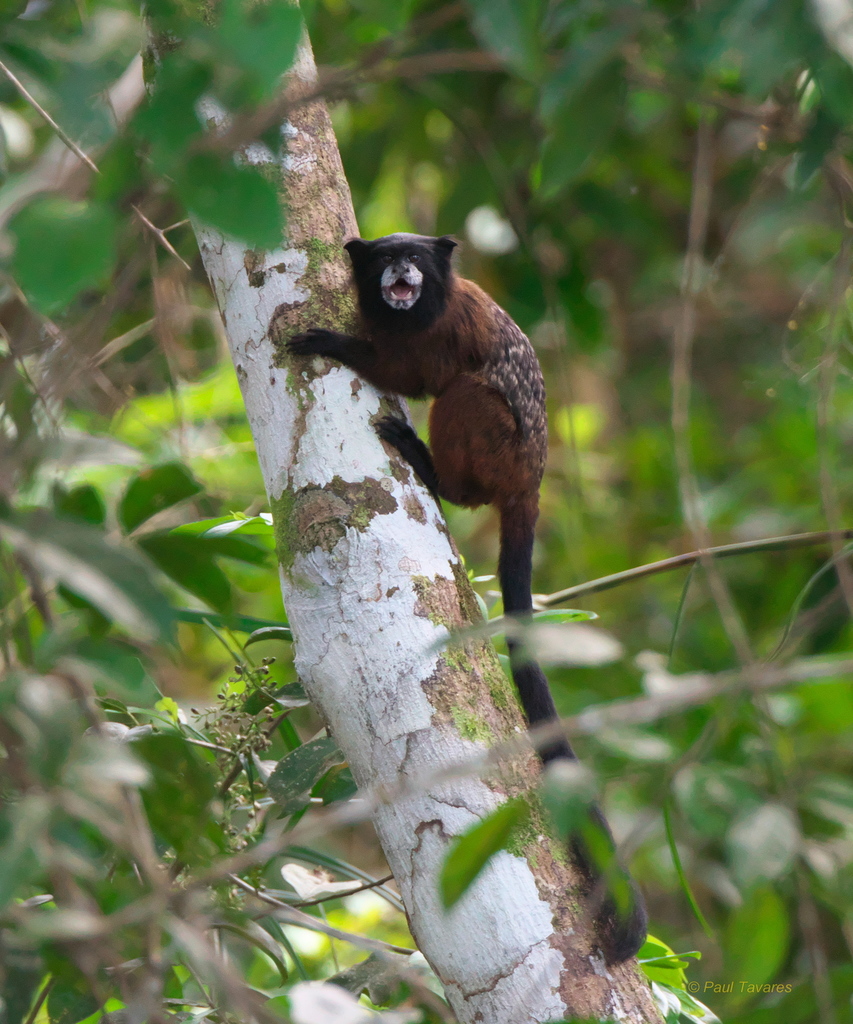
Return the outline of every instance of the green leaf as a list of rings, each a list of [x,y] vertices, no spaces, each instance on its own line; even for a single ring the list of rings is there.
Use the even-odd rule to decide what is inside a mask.
[[[571,762],[563,759],[553,763],[543,773],[540,793],[543,805],[558,836],[565,842],[574,833],[579,831],[589,819],[589,809],[596,796],[595,779],[591,772],[577,761]]]
[[[271,626],[267,627],[263,627],[252,632],[245,642],[244,647],[247,647],[252,644],[263,641],[275,640],[287,642],[292,642],[293,638],[292,632],[289,626]]]
[[[46,579],[53,579],[92,605],[109,620],[143,639],[171,640],[173,631],[172,613],[162,594],[153,582],[150,565],[135,552],[109,542],[100,531],[76,521],[59,519],[42,508],[29,514],[0,518],[0,534],[13,549],[21,551]]]
[[[0,909],[4,908],[21,890],[23,886],[38,874],[40,867],[39,858],[34,854],[51,817],[51,808],[47,799],[40,796],[30,796],[12,805],[7,811],[6,832],[5,840],[0,847]]]
[[[202,487],[185,466],[176,461],[144,470],[131,480],[118,507],[118,518],[125,531],[129,533],[157,513],[201,492]]]
[[[599,875],[606,880],[609,895],[618,908],[630,908],[634,901],[630,877],[616,858],[613,840],[599,809],[594,802],[595,790],[592,774],[577,762],[560,759],[550,764],[544,775],[541,792],[543,804],[558,835],[566,842],[570,837],[584,847],[586,860],[595,866]]]
[[[581,174],[590,158],[602,148],[613,132],[624,108],[625,82],[621,62],[612,62],[568,102],[559,107],[550,120],[550,131],[543,145],[539,190],[546,199],[552,197]]]
[[[505,847],[517,826],[527,818],[529,811],[527,802],[522,798],[516,798],[501,805],[491,814],[455,840],[442,867],[439,884],[443,904],[447,909],[457,902],[475,880],[493,855]]]
[[[262,565],[268,560],[269,552],[263,542],[255,542],[248,538],[224,537],[162,531],[145,535],[138,540],[138,544],[167,575],[181,586],[220,612],[229,613],[232,607],[232,584],[217,562],[218,557],[229,557],[255,565]]]
[[[182,53],[166,54],[157,72],[155,88],[146,105],[137,113],[134,123],[136,130],[151,143],[151,160],[160,173],[170,173],[176,165],[181,163],[189,147],[202,133],[203,127],[196,113],[196,104],[211,83],[211,71],[207,66],[186,60]]]
[[[681,1024],[682,1020],[695,1024],[721,1024],[719,1018],[706,1006],[686,991],[663,981],[656,981],[655,984],[661,989],[666,1000],[667,1011],[666,1018],[667,1024]],[[774,1024],[777,1019],[774,1012]]]
[[[235,62],[265,89],[269,90],[278,85],[281,75],[291,67],[302,30],[302,17],[298,6],[287,3],[247,4],[240,0],[227,0],[221,6],[221,14],[217,35],[218,45],[232,56]]]
[[[578,43],[566,48],[554,72],[543,85],[540,112],[543,119],[548,123],[561,108],[573,101],[577,96],[604,67],[610,63],[628,38],[635,30],[635,23],[627,18],[619,24],[609,25],[587,36]]]
[[[302,980],[310,980],[310,976],[298,952],[294,947],[278,922],[273,917],[263,917],[258,920],[258,924],[264,928],[287,952],[295,964],[297,972]],[[289,1001],[285,1007],[285,1017],[289,1012],[290,1006]],[[270,1000],[266,1005],[275,1007],[275,1000]]]
[[[784,902],[770,887],[754,890],[740,907],[733,912],[729,919],[724,947],[730,975],[748,979],[750,984],[760,985],[773,978],[782,964],[787,954],[790,937],[790,923]]]
[[[794,170],[794,182],[797,188],[805,188],[820,169],[825,159],[832,150],[841,131],[841,126],[833,115],[823,105],[818,108],[796,155]]]
[[[534,622],[554,622],[558,623],[580,621],[592,621],[599,618],[597,613],[590,611],[571,609],[550,609],[543,611],[534,613],[533,618]]]
[[[226,536],[238,530],[245,534],[272,538],[274,534],[271,516],[266,512],[257,516],[249,517],[232,515],[206,519],[182,525],[174,528],[172,532],[178,534],[186,533],[195,535]]]
[[[322,798],[324,806],[339,801],[351,799],[358,793],[358,787],[347,764],[333,766],[314,788],[311,795]]]
[[[282,244],[284,222],[279,199],[274,186],[253,168],[238,167],[231,157],[219,158],[211,154],[201,153],[191,156],[176,173],[175,188],[190,212],[206,224],[228,235],[260,249],[274,249]]]
[[[117,222],[114,212],[107,206],[96,203],[74,202],[60,196],[42,196],[32,201],[11,220],[9,227],[17,242],[11,262],[12,272],[29,301],[41,312],[49,315],[66,306],[83,289],[100,285],[106,281],[114,265],[117,230]]]
[[[236,536],[232,534],[221,535],[208,532],[201,535],[198,539],[205,549],[218,556],[227,557],[258,566],[266,564],[272,549],[263,535]],[[171,531],[174,536],[182,536]]]
[[[211,812],[210,804],[217,798],[216,774],[207,751],[201,751],[177,734],[160,733],[143,737],[134,742],[134,753],[145,761],[151,771],[151,782],[141,791],[146,810],[153,829],[159,837],[173,847],[180,858],[193,863],[204,862],[217,852],[224,850],[224,839],[218,822]]]
[[[174,617],[177,621],[185,622],[204,626],[209,623],[215,627],[230,629],[234,631],[250,633],[260,628],[275,627],[280,629],[282,624],[249,616],[237,615],[225,615],[213,612],[179,608],[172,610]]]
[[[544,64],[541,23],[543,10],[540,0],[468,0],[468,5],[471,10],[473,31],[482,45],[489,49],[521,76],[534,81],[540,77]]]
[[[0,0],[0,22],[5,23],[17,18],[27,8],[28,0]]]
[[[3,1024],[19,1024],[26,1019],[29,1010],[44,982],[44,969],[37,950],[28,948],[25,937],[21,936],[20,944],[16,945],[14,939],[4,937],[2,952],[4,971],[0,979],[0,997],[3,1009],[2,1018]]]
[[[701,959],[701,953],[697,951],[676,954],[672,949],[660,940],[650,935],[637,955],[641,967],[648,980],[665,983],[678,989],[684,989],[687,980],[684,972],[688,964],[686,958]]]
[[[284,685],[273,691],[262,688],[252,691],[244,702],[243,709],[247,714],[256,714],[273,703],[278,703],[283,709],[288,709],[306,706],[310,703],[300,683],[293,682]]]
[[[85,667],[91,672],[97,693],[101,696],[110,695],[120,697],[138,704],[153,704],[159,697],[159,692],[149,676],[136,651],[129,645],[110,638],[98,638],[87,636],[78,640],[67,652],[70,657],[85,663]]]
[[[851,121],[849,98],[853,90],[853,68],[837,54],[825,53],[820,63],[815,65],[811,70],[819,87],[820,93],[826,106],[840,125],[849,125]]]
[[[54,490],[53,500],[55,509],[59,514],[84,521],[96,526],[103,525],[106,517],[106,508],[99,491],[93,485],[83,484],[68,490],[58,486]]]
[[[165,532],[141,537],[138,544],[161,569],[164,573],[186,590],[219,611],[226,613],[232,610],[232,588],[229,579],[214,560],[215,552],[206,546],[203,540],[189,536],[176,536]]]
[[[340,764],[345,760],[334,740],[330,737],[321,737],[303,744],[280,760],[270,777],[268,784],[269,793],[282,809],[283,814],[293,814],[307,806],[312,789],[324,774],[335,764]]]
[[[154,706],[155,710],[163,713],[170,722],[175,725],[179,725],[180,721],[180,708],[176,701],[172,698],[167,696],[157,700]]]
[[[47,999],[47,1013],[51,1024],[76,1024],[90,1016],[98,1009],[100,1004],[94,997],[82,977],[77,984],[72,986],[64,980],[57,983],[51,990]]]

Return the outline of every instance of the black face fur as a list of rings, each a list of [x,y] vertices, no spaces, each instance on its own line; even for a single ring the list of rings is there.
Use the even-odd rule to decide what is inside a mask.
[[[446,305],[449,283],[452,276],[451,253],[458,243],[446,236],[437,238],[412,234],[399,233],[368,241],[361,239],[352,239],[344,245],[350,255],[362,315],[366,322],[380,328],[417,331],[427,329],[443,312]]]

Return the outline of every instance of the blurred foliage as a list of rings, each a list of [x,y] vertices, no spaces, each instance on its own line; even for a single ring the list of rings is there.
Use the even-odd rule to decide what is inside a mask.
[[[386,1008],[387,1021],[448,1019],[435,979],[414,954],[397,894],[386,885],[343,898],[336,882],[375,883],[387,870],[368,825],[348,826],[268,858],[259,842],[311,819],[311,807],[352,798],[350,773],[299,689],[292,667],[263,490],[238,390],[187,217],[191,214],[256,246],[275,246],[283,226],[274,183],[204,138],[204,119],[222,110],[256,125],[259,145],[281,147],[274,100],[298,39],[299,21],[288,4],[188,4],[151,0],[147,13],[163,59],[143,62],[158,89],[146,100],[136,63],[147,32],[136,6],[123,0],[33,0],[0,4],[2,63],[100,170],[87,169],[8,76],[0,73],[0,601],[0,1015],[4,1024],[72,1024],[84,1020],[357,1020],[352,991]],[[303,5],[364,236],[407,229],[462,238],[461,271],[484,285],[532,337],[547,372],[552,432],[534,579],[544,594],[699,546],[679,499],[695,484],[697,512],[714,544],[851,525],[853,417],[850,272],[852,79],[843,24],[828,42],[818,26],[823,0],[466,0],[311,0]],[[849,672],[815,674],[808,666],[850,653],[852,583],[844,549],[818,545],[745,554],[572,600],[599,613],[598,624],[574,623],[575,665],[557,656],[549,673],[564,714],[646,693],[651,702],[748,660],[790,667],[784,686],[767,693],[738,688],[630,726],[616,723],[579,744],[648,898],[654,935],[641,954],[668,1021],[710,1019],[691,992],[729,1023],[851,1021],[853,922],[853,689]],[[497,551],[493,513],[446,510],[472,573],[493,573]],[[454,896],[505,838],[500,820],[465,842],[446,875]],[[691,424],[674,436],[670,380],[674,337],[691,347]],[[698,188],[697,138],[709,139],[706,187]],[[688,449],[693,483],[676,472],[675,445]],[[702,950],[688,982],[677,949]],[[312,983],[336,975],[337,1003]],[[368,957],[359,934],[389,944]],[[487,579],[476,578],[486,606],[495,603]]]

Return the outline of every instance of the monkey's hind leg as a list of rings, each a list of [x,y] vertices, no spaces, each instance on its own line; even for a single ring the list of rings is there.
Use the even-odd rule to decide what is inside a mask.
[[[437,501],[439,500],[439,483],[429,448],[417,435],[409,423],[400,418],[388,416],[378,421],[376,425],[377,432],[381,439],[392,445],[409,464]]]

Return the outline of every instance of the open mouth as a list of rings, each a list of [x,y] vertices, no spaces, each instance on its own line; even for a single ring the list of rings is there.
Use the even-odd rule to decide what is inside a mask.
[[[399,301],[407,301],[414,297],[416,290],[416,286],[407,282],[403,279],[399,279],[393,283],[389,289],[390,296]]]
[[[383,283],[382,288],[383,299],[393,308],[400,310],[405,310],[411,308],[420,296],[421,288],[420,282],[412,283],[401,277],[387,284]]]

